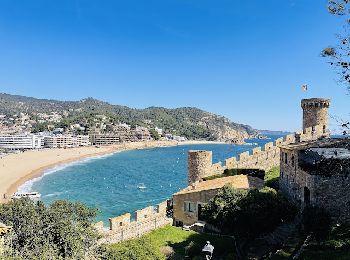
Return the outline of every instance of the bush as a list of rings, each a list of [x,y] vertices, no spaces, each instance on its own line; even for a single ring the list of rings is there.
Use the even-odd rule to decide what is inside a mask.
[[[304,209],[303,213],[303,217],[302,222],[303,220],[304,231],[307,233],[312,233],[316,240],[320,243],[320,241],[325,239],[329,236],[331,229],[331,223],[332,225],[331,219],[328,213],[322,208],[318,207],[309,206]]]
[[[175,252],[174,253],[174,249],[170,246],[162,246],[160,250],[163,255],[168,259],[172,259],[170,258],[173,257]]]
[[[204,208],[204,216],[207,222],[221,229],[223,233],[232,234],[241,238],[252,239],[260,235],[271,232],[280,224],[293,220],[297,212],[297,208],[286,200],[283,196],[271,188],[265,188],[261,190],[256,190],[244,191],[236,190],[230,186],[225,186]]]

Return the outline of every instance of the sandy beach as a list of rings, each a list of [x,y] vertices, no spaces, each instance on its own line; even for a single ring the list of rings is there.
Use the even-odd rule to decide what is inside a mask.
[[[121,144],[110,146],[102,146],[98,148],[93,146],[67,149],[45,149],[37,151],[35,150],[27,151],[14,154],[10,154],[0,159],[0,203],[6,202],[12,194],[16,192],[19,186],[31,179],[41,176],[46,171],[58,165],[65,164],[86,158],[91,157],[104,155],[121,151],[137,149],[182,145],[191,144],[206,144],[214,142],[200,141],[188,141],[179,143],[170,141],[153,141],[151,142],[140,142]]]

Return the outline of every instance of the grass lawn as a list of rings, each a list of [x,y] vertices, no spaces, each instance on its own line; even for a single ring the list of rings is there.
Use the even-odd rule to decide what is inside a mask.
[[[232,238],[228,237],[222,237],[213,235],[203,234],[198,233],[193,231],[185,231],[179,228],[171,226],[166,226],[166,227],[158,229],[144,236],[140,239],[149,241],[153,248],[156,248],[156,250],[160,250],[164,246],[171,246],[175,253],[174,257],[171,259],[185,259],[186,254],[185,251],[185,247],[189,245],[191,241],[194,242],[195,248],[195,252],[199,253],[195,255],[200,255],[200,252],[206,243],[206,241],[210,241],[213,246],[215,247],[214,252],[214,259],[225,259],[223,260],[233,259],[234,246],[234,242]],[[122,247],[124,242],[110,246],[113,248]],[[142,241],[137,239],[133,242]],[[187,260],[192,258],[186,258]]]
[[[269,171],[265,173],[264,181],[265,181],[266,186],[268,186],[274,188],[275,188],[275,183],[278,182],[280,174],[280,168],[278,167],[274,167]]]

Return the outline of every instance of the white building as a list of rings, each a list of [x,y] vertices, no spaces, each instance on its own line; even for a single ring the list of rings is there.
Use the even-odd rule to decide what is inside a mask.
[[[38,149],[43,147],[43,139],[42,137],[31,134],[27,135],[24,134],[20,135],[0,135],[0,148],[7,149],[17,150],[32,149]]]

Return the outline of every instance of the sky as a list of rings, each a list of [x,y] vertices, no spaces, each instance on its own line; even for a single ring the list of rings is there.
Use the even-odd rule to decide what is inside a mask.
[[[225,116],[236,122],[248,124],[257,129],[264,129],[296,131],[301,128],[302,121],[301,98],[327,97],[332,99],[330,111],[331,117],[348,121],[350,109],[350,98],[345,89],[336,82],[337,75],[320,53],[323,48],[336,43],[336,33],[341,32],[343,20],[327,13],[327,0],[253,0],[249,1],[227,0],[130,0],[126,1],[112,0],[0,0],[0,92],[43,98],[63,100],[78,100],[88,97],[96,98],[110,103],[139,108],[158,106],[171,108],[192,106]],[[309,85],[306,93],[301,90],[302,83]],[[330,128],[336,128],[337,122],[332,118]]]

